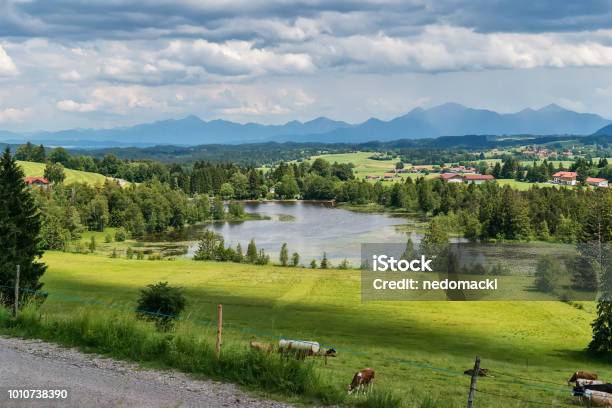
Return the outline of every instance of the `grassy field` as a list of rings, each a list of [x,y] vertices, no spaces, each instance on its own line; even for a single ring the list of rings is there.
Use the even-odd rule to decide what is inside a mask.
[[[344,388],[356,370],[370,365],[377,373],[377,387],[391,389],[409,402],[427,401],[428,395],[435,399],[429,406],[464,406],[470,379],[461,373],[472,366],[475,354],[482,358],[482,367],[491,369],[495,377],[479,379],[478,407],[513,407],[538,406],[542,403],[564,406],[572,402],[565,381],[574,370],[585,369],[596,371],[604,378],[612,378],[612,368],[603,361],[589,358],[583,351],[590,338],[590,323],[594,316],[594,304],[586,303],[580,308],[560,302],[360,302],[360,272],[353,270],[318,270],[222,263],[197,262],[186,259],[161,261],[114,259],[100,255],[82,255],[48,252],[43,259],[50,266],[44,278],[45,288],[50,294],[42,309],[52,314],[72,313],[76,306],[95,300],[115,309],[132,310],[140,288],[150,283],[165,281],[185,288],[189,301],[187,317],[204,325],[214,319],[217,303],[223,303],[228,339],[246,345],[251,338],[274,341],[279,337],[318,341],[336,348],[339,356],[326,366],[319,361],[317,370],[337,387]],[[534,403],[514,400],[508,396],[534,401]]]
[[[318,158],[322,158],[331,163],[337,162],[341,164],[351,163],[355,165],[354,172],[356,177],[361,178],[367,175],[376,175],[381,176],[385,173],[393,170],[399,158],[392,160],[375,160],[368,158],[376,153],[370,152],[353,152],[355,153],[329,154],[317,156],[312,156],[309,161],[313,161]]]
[[[98,184],[103,184],[107,177],[100,174],[68,169],[64,170],[66,176],[65,183],[81,182],[93,185]],[[32,162],[18,161],[18,163],[24,172],[26,176],[35,176],[42,177],[44,174],[45,164]]]

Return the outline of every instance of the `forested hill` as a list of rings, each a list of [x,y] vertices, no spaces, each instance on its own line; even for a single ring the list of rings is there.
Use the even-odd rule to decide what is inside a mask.
[[[468,136],[444,137],[433,139],[419,139],[415,140],[405,139],[387,142],[349,143],[279,143],[273,142],[253,144],[229,145],[204,145],[187,147],[175,146],[157,146],[142,148],[133,147],[123,148],[112,148],[88,150],[71,150],[76,154],[81,154],[101,158],[108,154],[112,154],[122,159],[149,159],[167,162],[187,163],[202,160],[217,162],[230,162],[244,164],[268,164],[294,160],[328,151],[338,153],[362,150],[377,150],[412,148],[443,149],[453,148],[476,149],[488,149],[498,147],[509,147],[529,144],[534,145],[565,142],[591,145],[596,144],[606,147],[612,145],[612,135],[596,135],[579,137],[575,136],[534,136],[528,135],[508,137],[473,135]]]

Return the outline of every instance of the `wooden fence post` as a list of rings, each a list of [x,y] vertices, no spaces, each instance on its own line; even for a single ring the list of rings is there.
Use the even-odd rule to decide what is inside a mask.
[[[223,326],[222,319],[222,304],[219,304],[218,307],[217,331],[216,344],[216,353],[217,359],[220,358],[221,347],[222,343],[222,324]]]
[[[470,388],[468,397],[467,408],[471,408],[473,407],[473,403],[474,397],[476,391],[476,387],[478,376],[480,369],[480,358],[476,355],[475,363],[473,371],[471,378]]]
[[[16,271],[15,286],[14,297],[15,295],[14,304],[14,316],[18,316],[17,315],[19,308],[19,291],[20,271],[20,265],[16,265]]]

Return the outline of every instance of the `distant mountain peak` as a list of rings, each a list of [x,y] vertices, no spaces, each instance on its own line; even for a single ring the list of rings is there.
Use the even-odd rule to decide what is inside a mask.
[[[550,112],[548,113],[561,112],[569,112],[568,110],[555,103],[551,103],[539,109],[538,108],[538,112],[544,112],[542,113]]]

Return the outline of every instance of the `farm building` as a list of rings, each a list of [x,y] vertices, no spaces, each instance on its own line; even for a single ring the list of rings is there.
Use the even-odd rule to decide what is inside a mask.
[[[459,183],[464,181],[462,175],[455,173],[444,173],[440,175],[441,179],[446,181],[450,183],[459,182]]]
[[[492,175],[471,174],[467,174],[463,176],[464,180],[468,183],[477,184],[481,184],[487,181],[491,181],[495,179]]]
[[[597,178],[589,177],[586,179],[586,183],[591,186],[598,187],[607,187],[610,185],[609,184],[608,180],[601,178]]]
[[[444,173],[440,175],[441,179],[446,181],[450,183],[455,183],[464,182],[476,184],[481,184],[487,181],[491,181],[495,179],[492,175],[470,174],[445,173]]]
[[[28,186],[32,187],[36,187],[47,188],[49,184],[49,182],[46,178],[42,177],[26,177],[24,181]]]
[[[427,171],[433,171],[433,165],[415,165],[410,168],[410,172],[413,173],[419,173]]]
[[[555,183],[565,185],[572,185],[572,186],[576,185],[577,181],[577,173],[575,172],[564,171],[560,171],[554,174],[553,175],[553,183]]]
[[[448,169],[450,172],[455,173],[476,173],[476,169],[473,167],[468,167],[461,165],[459,166],[453,167]]]

